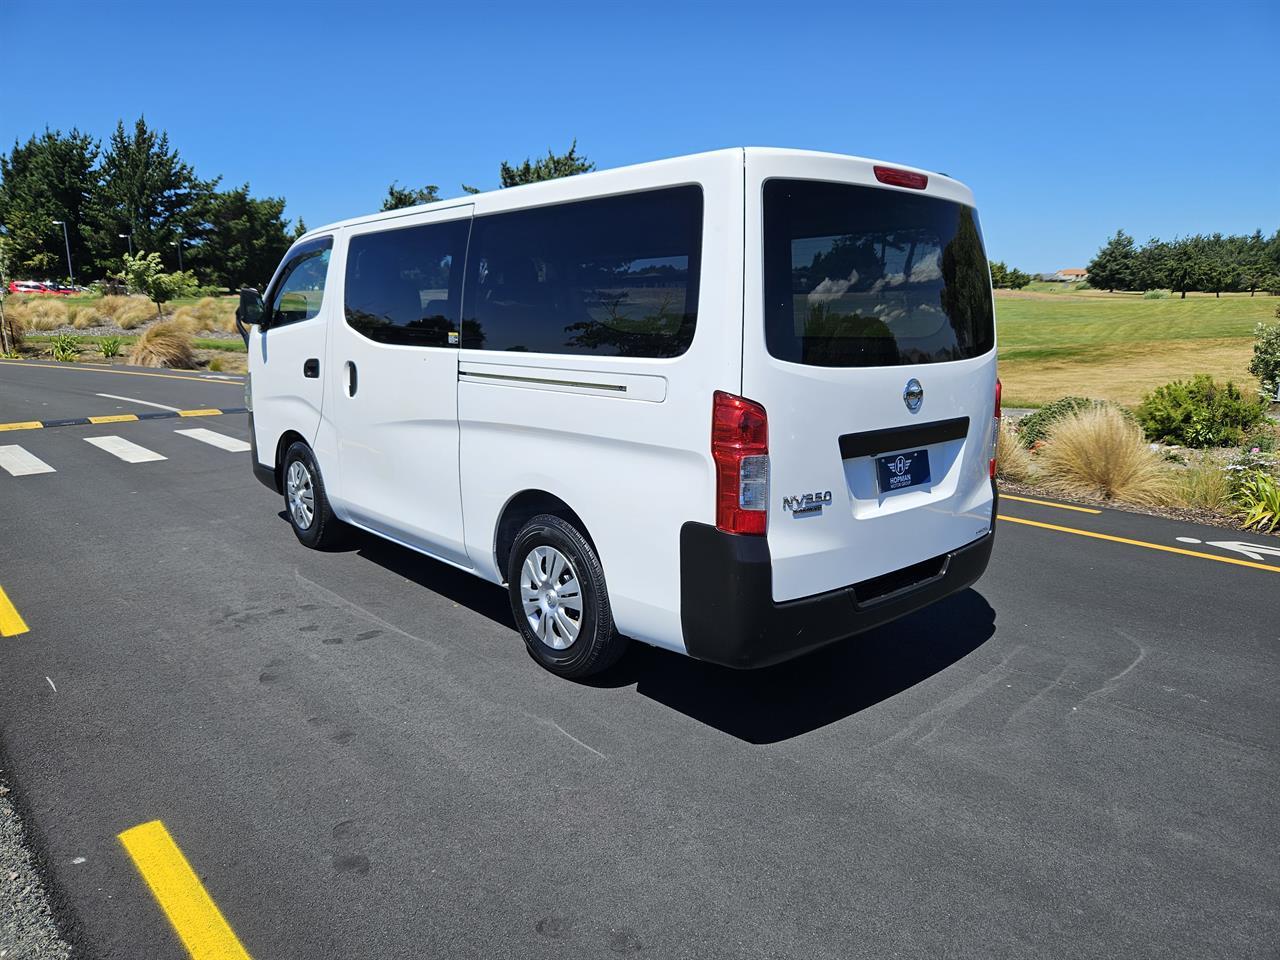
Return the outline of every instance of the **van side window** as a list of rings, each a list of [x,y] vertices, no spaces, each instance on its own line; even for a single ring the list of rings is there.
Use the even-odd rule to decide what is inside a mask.
[[[693,339],[697,311],[703,205],[700,187],[685,186],[575,202],[476,218],[469,255],[462,346],[490,350],[664,358],[683,354]]]
[[[351,237],[348,250],[344,301],[346,322],[354,330],[372,340],[388,344],[437,347],[458,346],[458,321],[462,284],[462,270],[471,220],[467,218],[446,222],[363,234]]]
[[[270,327],[276,327],[317,317],[321,307],[333,238],[325,237],[307,243],[296,249],[270,297]]]

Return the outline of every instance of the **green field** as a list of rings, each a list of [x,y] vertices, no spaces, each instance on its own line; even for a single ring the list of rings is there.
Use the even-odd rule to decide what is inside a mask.
[[[1068,394],[1087,395],[1133,405],[1146,393],[1165,382],[1203,372],[1242,383],[1254,383],[1247,371],[1252,349],[1252,332],[1257,322],[1273,320],[1280,298],[1267,296],[1191,294],[1187,298],[1145,299],[1139,294],[1108,294],[1104,292],[1034,289],[1048,284],[1022,291],[998,291],[996,300],[1001,375],[1007,405],[1038,405]]]

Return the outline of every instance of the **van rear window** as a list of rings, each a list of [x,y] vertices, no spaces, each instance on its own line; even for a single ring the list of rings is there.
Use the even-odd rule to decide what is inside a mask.
[[[994,322],[988,265],[975,210],[945,199],[874,187],[824,182],[774,179],[764,185],[764,267],[766,342],[771,355],[782,360],[827,367],[887,366],[960,360],[985,354],[994,346]]]

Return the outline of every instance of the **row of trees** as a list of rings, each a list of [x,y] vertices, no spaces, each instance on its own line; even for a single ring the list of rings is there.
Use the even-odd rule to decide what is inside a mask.
[[[1021,289],[1027,286],[1034,278],[1031,274],[1022,271],[1016,268],[1009,268],[1005,263],[998,261],[989,261],[989,265],[993,288]]]
[[[520,165],[512,165],[505,161],[501,162],[499,170],[500,187],[505,188],[589,172],[596,169],[595,163],[577,153],[576,138],[564,154],[556,154],[548,148],[547,156],[536,160],[527,157]],[[381,207],[384,212],[434,202],[441,199],[438,185],[431,184],[418,188],[402,187],[394,180],[389,186]],[[461,190],[468,195],[481,192],[478,188],[462,183]]]
[[[68,134],[48,129],[0,156],[0,215],[15,275],[36,278],[66,277],[68,249],[77,280],[97,280],[123,272],[126,253],[147,251],[157,253],[167,266],[187,268],[205,284],[231,288],[243,282],[257,282],[269,276],[294,236],[284,218],[285,199],[252,197],[248,184],[224,188],[220,178],[201,179],[170,145],[166,132],[152,129],[141,116],[130,129],[120,122],[106,144],[73,128]]]
[[[1096,289],[1142,291],[1166,288],[1185,296],[1188,291],[1215,293],[1248,291],[1252,296],[1259,290],[1280,295],[1280,230],[1268,238],[1259,230],[1248,236],[1198,235],[1165,241],[1154,238],[1140,246],[1123,231],[1116,231],[1088,265],[1088,281]]]
[[[77,281],[95,281],[137,272],[125,257],[148,253],[152,271],[187,272],[200,284],[234,289],[243,284],[263,287],[291,242],[306,229],[300,218],[292,227],[284,218],[284,197],[254,198],[247,184],[224,188],[219,177],[206,181],[171,147],[166,132],[153,129],[141,117],[128,129],[121,120],[106,144],[73,128],[69,133],[48,129],[0,156],[0,227],[13,276],[36,279],[67,277],[68,251]],[[566,152],[513,165],[502,161],[498,172],[503,188],[593,170],[596,165],[577,153],[576,140]],[[381,209],[396,209],[441,199],[436,184],[414,189],[391,184]],[[475,187],[461,186],[466,193],[480,192]]]

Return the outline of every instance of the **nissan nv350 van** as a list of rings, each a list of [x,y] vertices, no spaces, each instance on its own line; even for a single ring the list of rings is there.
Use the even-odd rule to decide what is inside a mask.
[[[632,639],[735,668],[773,664],[904,615],[974,583],[988,563],[993,541],[995,447],[1000,409],[990,275],[971,191],[946,175],[854,157],[792,150],[749,148],[725,150],[522,186],[344,221],[306,234],[288,252],[262,297],[244,290],[240,314],[248,344],[253,469],[283,500],[300,542],[321,549],[355,527],[507,587],[516,624],[535,660],[564,677],[604,670]]]

